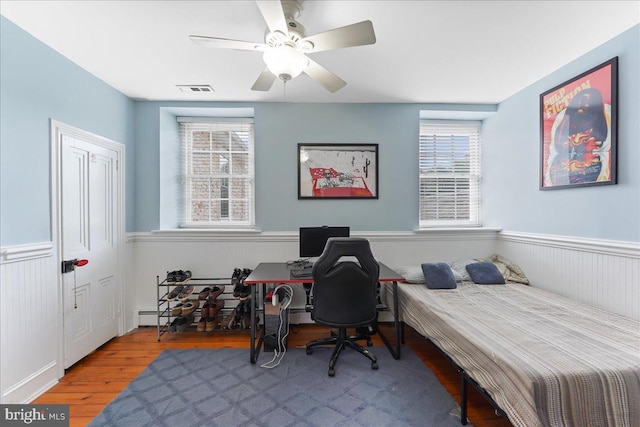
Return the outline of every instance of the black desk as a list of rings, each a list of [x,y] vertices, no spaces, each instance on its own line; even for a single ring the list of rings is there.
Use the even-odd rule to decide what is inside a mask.
[[[265,332],[263,327],[256,346],[256,338],[257,326],[255,321],[258,301],[258,285],[262,284],[262,294],[266,294],[266,284],[310,284],[314,282],[311,276],[305,277],[292,277],[291,270],[297,267],[283,263],[260,263],[243,282],[251,286],[251,322],[250,363],[255,364],[263,343]],[[379,263],[380,267],[379,282],[393,282],[393,291],[394,341],[393,345],[378,327],[378,333],[386,346],[395,359],[399,359],[401,350],[400,335],[400,323],[398,315],[397,282],[406,280],[402,276],[382,263]],[[264,308],[262,311],[264,325]]]

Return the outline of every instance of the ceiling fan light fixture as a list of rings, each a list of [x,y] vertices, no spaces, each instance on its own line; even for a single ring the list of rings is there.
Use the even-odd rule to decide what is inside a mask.
[[[266,50],[263,56],[264,61],[270,71],[276,76],[285,81],[291,80],[301,74],[302,71],[308,66],[309,62],[305,55],[303,53],[292,47],[287,45],[281,45]]]

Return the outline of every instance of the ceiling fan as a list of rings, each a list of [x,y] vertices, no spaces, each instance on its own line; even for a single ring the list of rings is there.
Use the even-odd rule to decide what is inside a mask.
[[[264,43],[259,43],[204,36],[192,35],[188,37],[194,42],[209,47],[263,52],[263,57],[266,67],[254,84],[251,89],[255,91],[268,91],[278,77],[286,83],[303,72],[319,83],[329,91],[333,93],[345,86],[346,82],[330,71],[309,58],[306,54],[337,49],[341,48],[374,44],[376,40],[372,22],[367,20],[313,35],[307,37],[304,27],[296,20],[302,9],[302,0],[256,1],[267,24],[267,29]]]

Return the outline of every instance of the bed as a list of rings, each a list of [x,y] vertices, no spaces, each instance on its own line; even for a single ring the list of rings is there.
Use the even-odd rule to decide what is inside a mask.
[[[541,289],[519,283],[509,283],[502,285],[480,285],[463,280],[453,289],[429,289],[423,284],[398,283],[399,316],[401,320],[432,341],[499,406],[512,424],[519,427],[554,426],[584,426],[640,427],[640,322],[579,303]],[[388,307],[393,307],[390,284],[381,287],[381,297]]]

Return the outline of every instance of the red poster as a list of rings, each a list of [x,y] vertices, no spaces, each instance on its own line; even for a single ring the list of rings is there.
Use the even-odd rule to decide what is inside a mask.
[[[541,133],[541,190],[616,183],[616,147],[617,113],[616,109],[617,93],[617,57],[570,80],[540,95]]]

